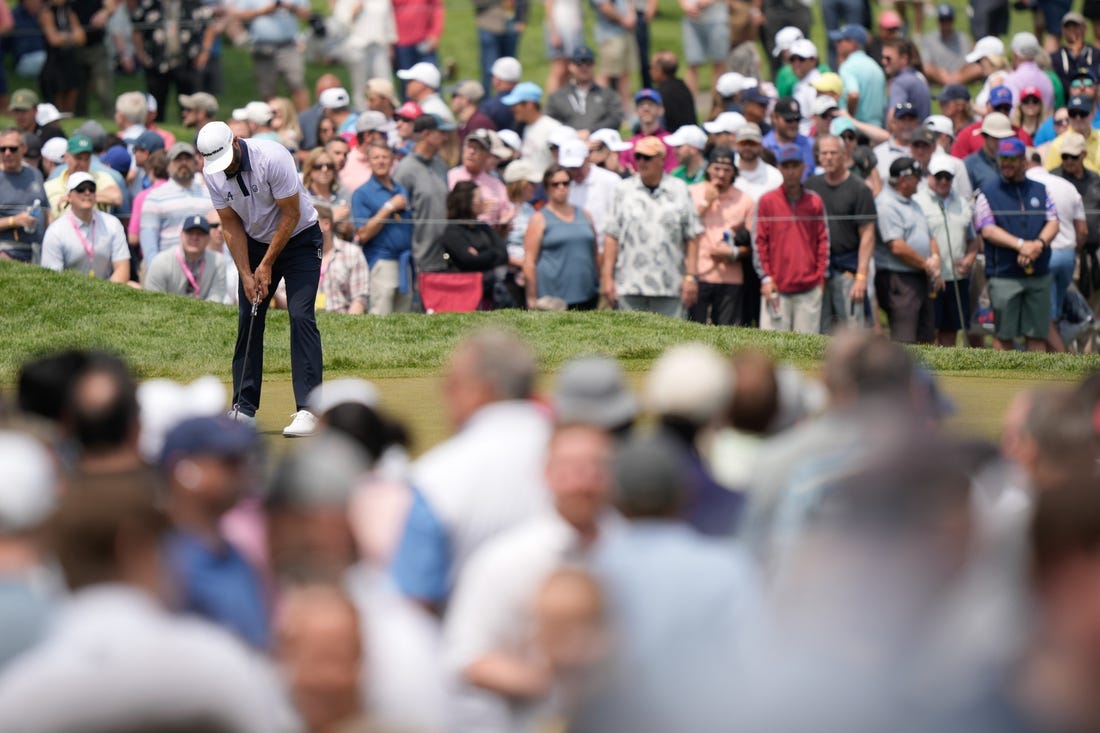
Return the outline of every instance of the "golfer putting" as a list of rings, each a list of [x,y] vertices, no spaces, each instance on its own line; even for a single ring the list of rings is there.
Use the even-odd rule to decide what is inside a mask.
[[[263,344],[266,316],[273,288],[281,279],[285,280],[290,326],[291,365],[296,411],[290,424],[282,431],[285,436],[298,437],[313,434],[317,418],[306,409],[308,394],[322,382],[322,346],[315,318],[315,303],[320,275],[322,236],[311,200],[300,180],[290,153],[279,143],[266,140],[239,140],[224,122],[210,122],[200,130],[196,146],[204,161],[203,176],[215,209],[219,214],[226,243],[240,276],[238,330],[232,366],[234,404],[229,416],[253,423],[261,400],[263,368]]]

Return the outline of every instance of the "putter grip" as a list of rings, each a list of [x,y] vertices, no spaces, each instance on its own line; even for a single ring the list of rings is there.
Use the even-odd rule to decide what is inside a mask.
[[[258,313],[259,301],[258,299],[252,303],[251,316],[255,317]]]

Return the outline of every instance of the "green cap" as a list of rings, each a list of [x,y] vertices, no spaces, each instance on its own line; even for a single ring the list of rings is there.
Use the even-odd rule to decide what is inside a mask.
[[[84,153],[89,153],[93,152],[93,146],[90,138],[84,135],[75,135],[68,140],[67,152],[74,155]]]
[[[39,102],[39,97],[34,91],[27,89],[18,89],[13,92],[9,105],[9,109],[14,111],[21,110],[32,110],[36,109]]]

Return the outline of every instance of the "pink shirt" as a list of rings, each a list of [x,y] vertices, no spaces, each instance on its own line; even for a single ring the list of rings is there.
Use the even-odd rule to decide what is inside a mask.
[[[480,190],[484,204],[484,210],[478,219],[491,225],[496,226],[511,220],[513,207],[508,197],[506,186],[501,180],[483,172],[474,177],[462,165],[449,170],[447,179],[448,189],[452,189],[458,182],[472,180],[477,184]]]
[[[664,168],[666,173],[671,173],[679,164],[675,154],[675,149],[669,146],[666,141],[665,145],[666,149]],[[620,153],[620,162],[626,169],[632,172],[636,172],[636,165],[633,157],[634,153],[633,148]],[[660,138],[663,142],[671,133],[663,129],[660,129],[652,135]],[[651,135],[640,133],[628,139],[630,142],[635,144],[642,139]]]
[[[723,235],[727,230],[734,234],[741,229],[753,230],[753,218],[754,202],[751,196],[732,186],[717,198],[700,216],[705,229],[699,238],[698,265],[698,275],[701,282],[728,284],[743,284],[742,260],[717,260],[712,257],[715,250],[727,250]],[[705,201],[706,182],[689,186],[689,193],[698,210]]]
[[[349,195],[369,180],[373,175],[366,155],[361,152],[357,146],[349,151],[344,167],[339,173],[340,184]]]
[[[166,183],[167,179],[155,180],[150,187],[139,192],[134,199],[131,208],[131,215],[127,227],[127,233],[136,237],[140,236],[141,214],[144,202],[150,191],[151,191]]]

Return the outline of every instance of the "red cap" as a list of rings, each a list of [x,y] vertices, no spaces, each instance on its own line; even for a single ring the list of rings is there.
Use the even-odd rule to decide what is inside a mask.
[[[395,117],[402,117],[409,120],[414,120],[424,114],[421,108],[417,103],[411,101],[407,101],[395,111]]]
[[[1021,100],[1031,97],[1034,97],[1042,100],[1042,95],[1038,87],[1034,86],[1027,86],[1022,89],[1020,95]]]
[[[889,29],[899,29],[902,25],[901,17],[897,12],[890,10],[886,10],[881,13],[879,17],[878,24],[880,28]]]

